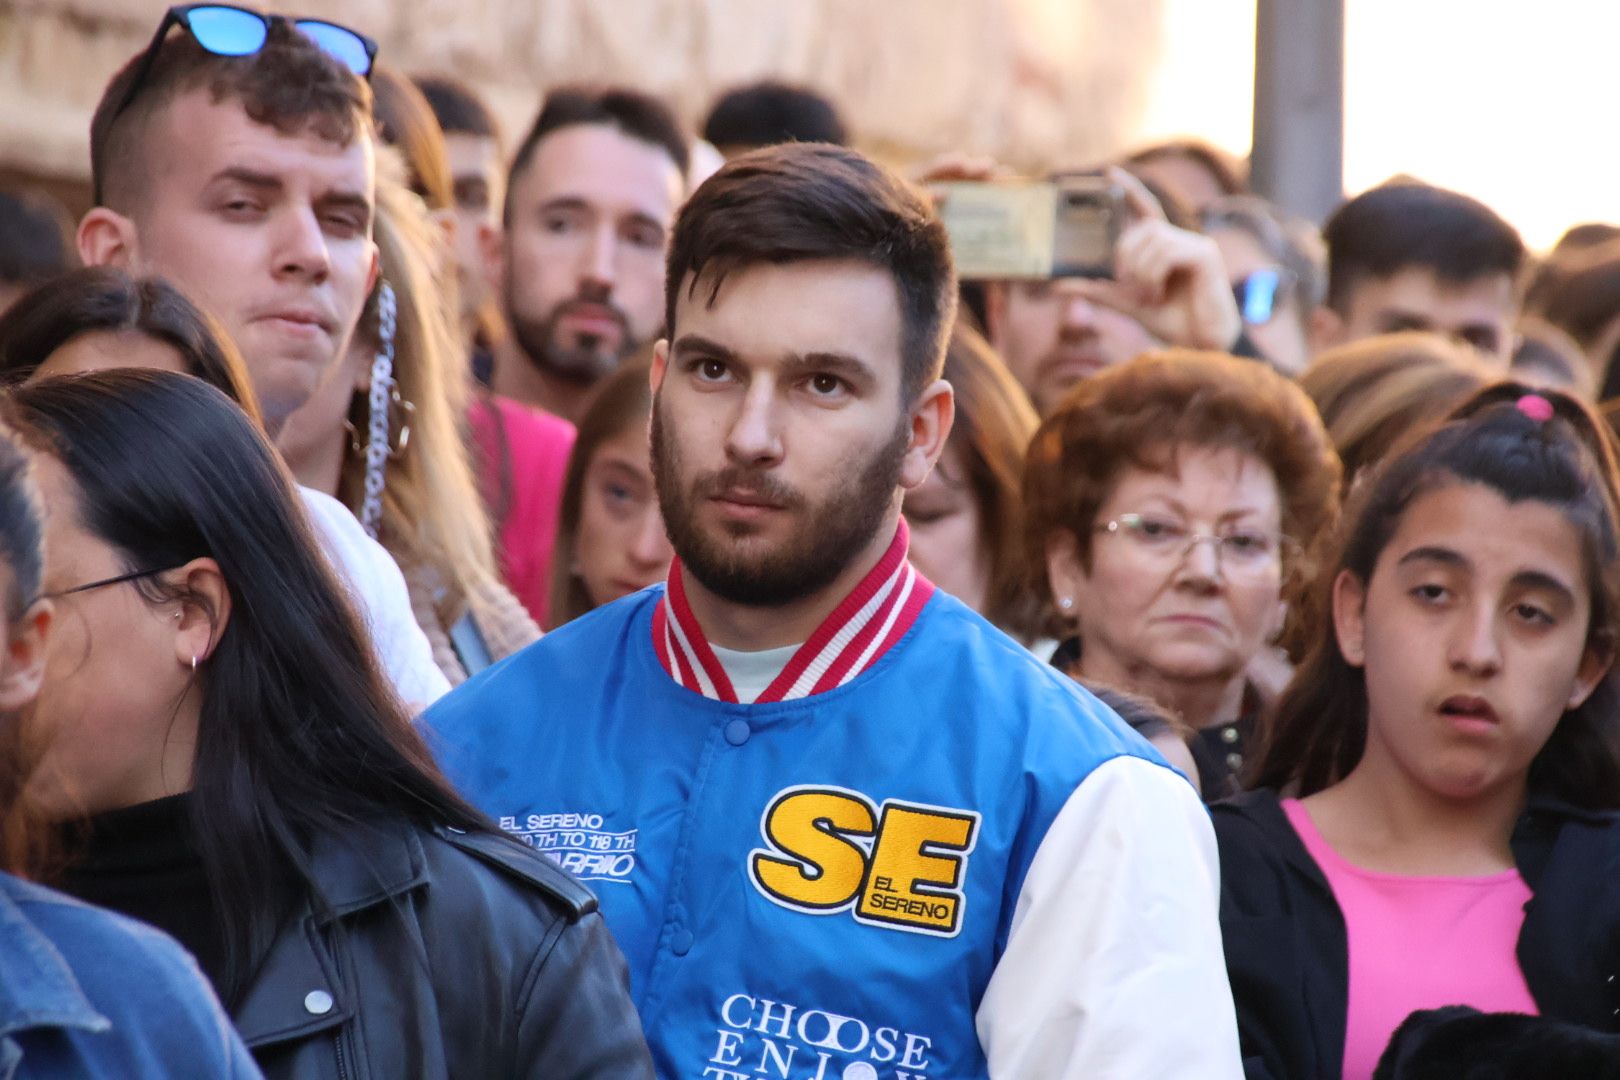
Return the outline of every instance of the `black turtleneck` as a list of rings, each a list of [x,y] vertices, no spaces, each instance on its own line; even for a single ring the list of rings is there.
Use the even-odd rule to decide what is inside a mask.
[[[193,841],[189,812],[190,795],[182,794],[96,815],[64,828],[61,840],[67,868],[54,884],[67,893],[86,902],[118,912],[161,929],[179,941],[196,958],[205,975],[218,987],[224,961],[224,937],[213,907],[204,868]]]

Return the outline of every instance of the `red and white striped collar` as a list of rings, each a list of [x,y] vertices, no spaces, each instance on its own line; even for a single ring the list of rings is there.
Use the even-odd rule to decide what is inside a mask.
[[[755,704],[792,700],[827,691],[848,683],[876,663],[910,629],[935,588],[907,561],[909,530],[901,518],[894,540],[874,568],[865,576],[799,648],[776,679],[757,697]],[[679,558],[671,564],[665,596],[655,609],[651,627],[654,649],[662,666],[679,685],[715,700],[734,703],[739,700],[725,671],[705,637],[685,598]]]

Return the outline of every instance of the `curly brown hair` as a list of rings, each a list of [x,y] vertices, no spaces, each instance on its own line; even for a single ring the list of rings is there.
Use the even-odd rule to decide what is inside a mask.
[[[153,121],[176,95],[206,87],[215,103],[238,99],[251,120],[290,135],[309,128],[322,138],[344,146],[371,128],[372,97],[369,85],[286,21],[274,20],[258,53],[241,57],[218,56],[201,47],[187,32],[173,32],[164,40],[135,98],[120,111],[138,74],[143,56],[135,56],[111,78],[93,115],[90,134],[92,181],[98,203],[121,211],[142,196],[146,174],[143,146]]]
[[[1173,470],[1177,450],[1187,447],[1234,449],[1249,453],[1270,466],[1277,480],[1283,533],[1292,540],[1284,555],[1284,597],[1293,599],[1311,575],[1321,546],[1338,518],[1340,464],[1316,410],[1299,387],[1267,365],[1221,353],[1174,349],[1145,355],[1080,382],[1038,428],[1026,458],[1023,477],[1026,557],[1031,587],[1049,604],[1053,598],[1045,570],[1048,543],[1062,532],[1072,534],[1083,566],[1090,567],[1092,533],[1098,513],[1127,469]],[[1291,623],[1297,624],[1297,605],[1291,604]]]

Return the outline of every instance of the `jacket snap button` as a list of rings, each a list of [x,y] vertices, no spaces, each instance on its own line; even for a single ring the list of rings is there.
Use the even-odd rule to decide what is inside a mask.
[[[675,932],[671,940],[671,950],[677,956],[685,956],[693,946],[695,936],[688,930],[682,929]]]
[[[304,999],[304,1006],[308,1012],[314,1015],[322,1015],[330,1011],[334,1005],[334,999],[329,993],[323,990],[316,990],[308,993]]]
[[[735,719],[728,723],[724,730],[724,736],[727,742],[733,746],[740,746],[747,742],[751,734],[751,730],[747,722],[740,719]]]

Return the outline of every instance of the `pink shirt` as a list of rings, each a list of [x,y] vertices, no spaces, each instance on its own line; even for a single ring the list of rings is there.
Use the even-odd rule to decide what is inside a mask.
[[[492,397],[493,411],[484,400],[475,400],[469,411],[469,423],[475,451],[473,463],[488,505],[498,514],[498,545],[501,570],[506,584],[542,627],[547,624],[551,560],[566,469],[576,435],[575,426],[556,416],[501,397]]]
[[[1369,1079],[1395,1030],[1412,1011],[1451,1005],[1467,1005],[1486,1012],[1538,1013],[1517,962],[1516,947],[1531,891],[1516,870],[1480,877],[1418,877],[1376,872],[1351,865],[1327,844],[1299,800],[1281,802],[1291,824],[1326,877],[1345,919],[1348,940],[1349,974],[1344,1070],[1346,1080]]]

